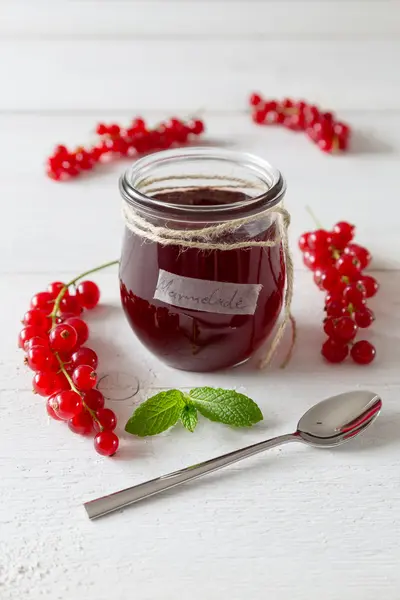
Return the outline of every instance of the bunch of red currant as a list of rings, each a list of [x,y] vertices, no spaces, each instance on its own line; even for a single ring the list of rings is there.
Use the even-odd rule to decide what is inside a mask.
[[[95,431],[94,445],[97,453],[111,457],[118,450],[119,440],[114,432],[117,422],[115,413],[104,406],[105,402],[102,393],[94,387],[97,381],[96,369],[98,362],[98,358],[94,350],[84,345],[89,336],[89,328],[80,316],[84,309],[92,309],[98,304],[100,295],[99,288],[94,282],[87,280],[78,284],[75,289],[75,294],[70,293],[69,286],[75,284],[76,280],[68,284],[57,282],[50,283],[47,290],[37,293],[32,297],[29,310],[24,314],[23,323],[24,327],[19,334],[19,347],[25,351],[25,363],[34,371],[33,384],[34,392],[47,398],[46,408],[49,416],[56,420],[67,421],[69,427],[73,432],[84,435]]]
[[[332,363],[342,362],[349,354],[357,364],[369,364],[374,360],[376,352],[375,347],[366,340],[354,341],[359,328],[367,328],[374,322],[374,315],[371,309],[367,307],[366,300],[377,293],[379,285],[373,276],[364,274],[363,270],[370,264],[371,256],[367,249],[353,242],[355,227],[347,222],[338,222],[330,232],[322,229],[305,233],[299,238],[299,246],[303,254],[304,264],[314,272],[314,280],[318,287],[326,293],[325,302],[326,317],[324,321],[324,331],[329,337],[324,343],[321,351],[326,360]]]
[[[48,158],[46,168],[47,175],[54,180],[63,181],[92,169],[97,165],[119,157],[135,156],[139,154],[160,150],[167,149],[173,146],[185,144],[194,137],[198,136],[204,132],[204,124],[202,120],[196,119],[186,122],[178,119],[172,118],[153,129],[149,129],[142,118],[136,117],[128,127],[124,128],[116,124],[107,125],[102,123],[97,125],[96,132],[100,137],[100,141],[87,149],[81,146],[70,152],[64,145],[58,145],[55,149],[53,154]]]
[[[253,93],[250,97],[250,105],[252,109],[252,120],[258,124],[280,124],[294,131],[305,131],[308,137],[323,151],[329,153],[344,151],[348,148],[350,129],[348,125],[336,120],[333,112],[324,112],[316,106],[302,101],[297,101],[287,98],[280,101],[263,99],[259,93]]]

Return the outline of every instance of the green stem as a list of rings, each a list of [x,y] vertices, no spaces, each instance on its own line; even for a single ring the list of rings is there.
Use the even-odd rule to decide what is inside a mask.
[[[52,327],[54,327],[56,323],[57,314],[59,310],[61,301],[70,286],[74,285],[78,281],[83,278],[91,274],[106,268],[119,264],[119,260],[114,260],[84,272],[79,275],[67,283],[60,291],[55,301],[53,309],[50,315],[52,322]]]
[[[59,363],[61,372],[63,373],[67,380],[70,386],[72,391],[73,391],[80,396],[84,409],[88,411],[94,421],[96,421],[102,431],[101,425],[98,420],[95,412],[87,406],[83,399],[82,393],[78,390],[68,372],[66,371],[64,362],[63,362],[58,353],[54,353]]]
[[[306,208],[306,210],[309,214],[318,229],[323,229],[323,227],[321,223],[317,218],[315,214],[312,210],[310,206],[307,205],[305,208]]]

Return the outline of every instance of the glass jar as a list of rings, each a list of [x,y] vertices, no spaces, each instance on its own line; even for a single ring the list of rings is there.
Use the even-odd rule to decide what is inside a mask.
[[[182,370],[206,372],[238,365],[250,358],[269,336],[281,311],[285,284],[285,262],[279,235],[278,214],[270,209],[280,206],[285,192],[285,183],[280,173],[264,160],[250,154],[213,148],[186,148],[155,153],[139,160],[119,179],[125,209],[152,226],[167,228],[173,237],[166,244],[158,239],[157,228],[142,236],[136,227],[125,229],[120,268],[120,286],[123,309],[134,332],[147,349],[168,365]],[[196,231],[220,225],[222,233],[213,232],[212,247],[196,248]],[[194,248],[173,239],[189,232],[193,236]],[[230,223],[244,218],[245,222],[230,230]],[[255,244],[274,240],[278,241],[269,247]]]

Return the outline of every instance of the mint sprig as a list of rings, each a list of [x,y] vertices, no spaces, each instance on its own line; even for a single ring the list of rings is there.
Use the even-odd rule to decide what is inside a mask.
[[[261,411],[257,404],[248,397],[233,390],[227,390],[219,388],[203,387],[193,389],[187,394],[175,389],[161,392],[150,398],[139,406],[128,421],[125,428],[126,432],[144,437],[158,434],[170,428],[180,420],[186,429],[193,432],[198,422],[198,412],[210,420],[236,427],[248,427],[262,420],[263,416]]]

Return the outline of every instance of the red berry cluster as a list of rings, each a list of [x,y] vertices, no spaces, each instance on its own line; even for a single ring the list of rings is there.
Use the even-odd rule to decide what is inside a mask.
[[[253,93],[250,97],[250,105],[252,109],[252,120],[258,124],[281,124],[291,130],[298,131],[305,131],[308,137],[323,151],[329,153],[344,151],[348,148],[350,129],[348,125],[335,119],[335,115],[331,112],[324,112],[315,105],[311,105],[303,101],[295,101],[289,98],[285,98],[281,102],[274,100],[264,100],[259,93]]]
[[[33,384],[34,392],[47,398],[47,412],[52,419],[67,421],[70,429],[75,433],[85,435],[95,431],[94,445],[97,453],[111,457],[118,450],[119,440],[114,432],[117,422],[115,413],[104,406],[104,398],[100,391],[94,388],[97,381],[96,370],[99,359],[93,349],[84,345],[89,336],[88,326],[80,317],[84,309],[92,309],[99,303],[100,293],[98,286],[92,281],[83,281],[76,286],[74,294],[70,293],[69,286],[74,284],[76,280],[69,284],[54,282],[50,283],[47,290],[36,294],[31,298],[30,308],[25,314],[22,322],[24,327],[19,334],[19,347],[25,351],[25,363],[34,371]]]
[[[304,264],[314,272],[314,280],[318,287],[326,293],[325,302],[326,317],[324,321],[324,331],[328,336],[322,347],[322,354],[326,360],[332,363],[342,362],[350,354],[355,363],[368,364],[374,360],[376,352],[375,347],[366,340],[354,341],[359,328],[367,328],[374,322],[374,315],[371,309],[367,307],[366,300],[378,292],[378,283],[372,276],[363,274],[363,270],[370,264],[371,256],[367,249],[353,242],[355,227],[347,222],[338,222],[331,232],[321,229],[303,234],[299,240],[299,246],[303,254]]]
[[[124,128],[116,124],[107,125],[103,123],[97,125],[96,132],[100,137],[99,143],[87,149],[81,146],[70,152],[65,145],[58,145],[47,161],[46,171],[48,176],[54,180],[63,181],[87,171],[91,170],[100,163],[108,162],[115,158],[133,156],[154,151],[167,149],[173,146],[185,144],[194,137],[202,134],[205,128],[202,120],[196,119],[186,122],[178,119],[172,118],[150,130],[142,118],[136,117],[128,127]]]

